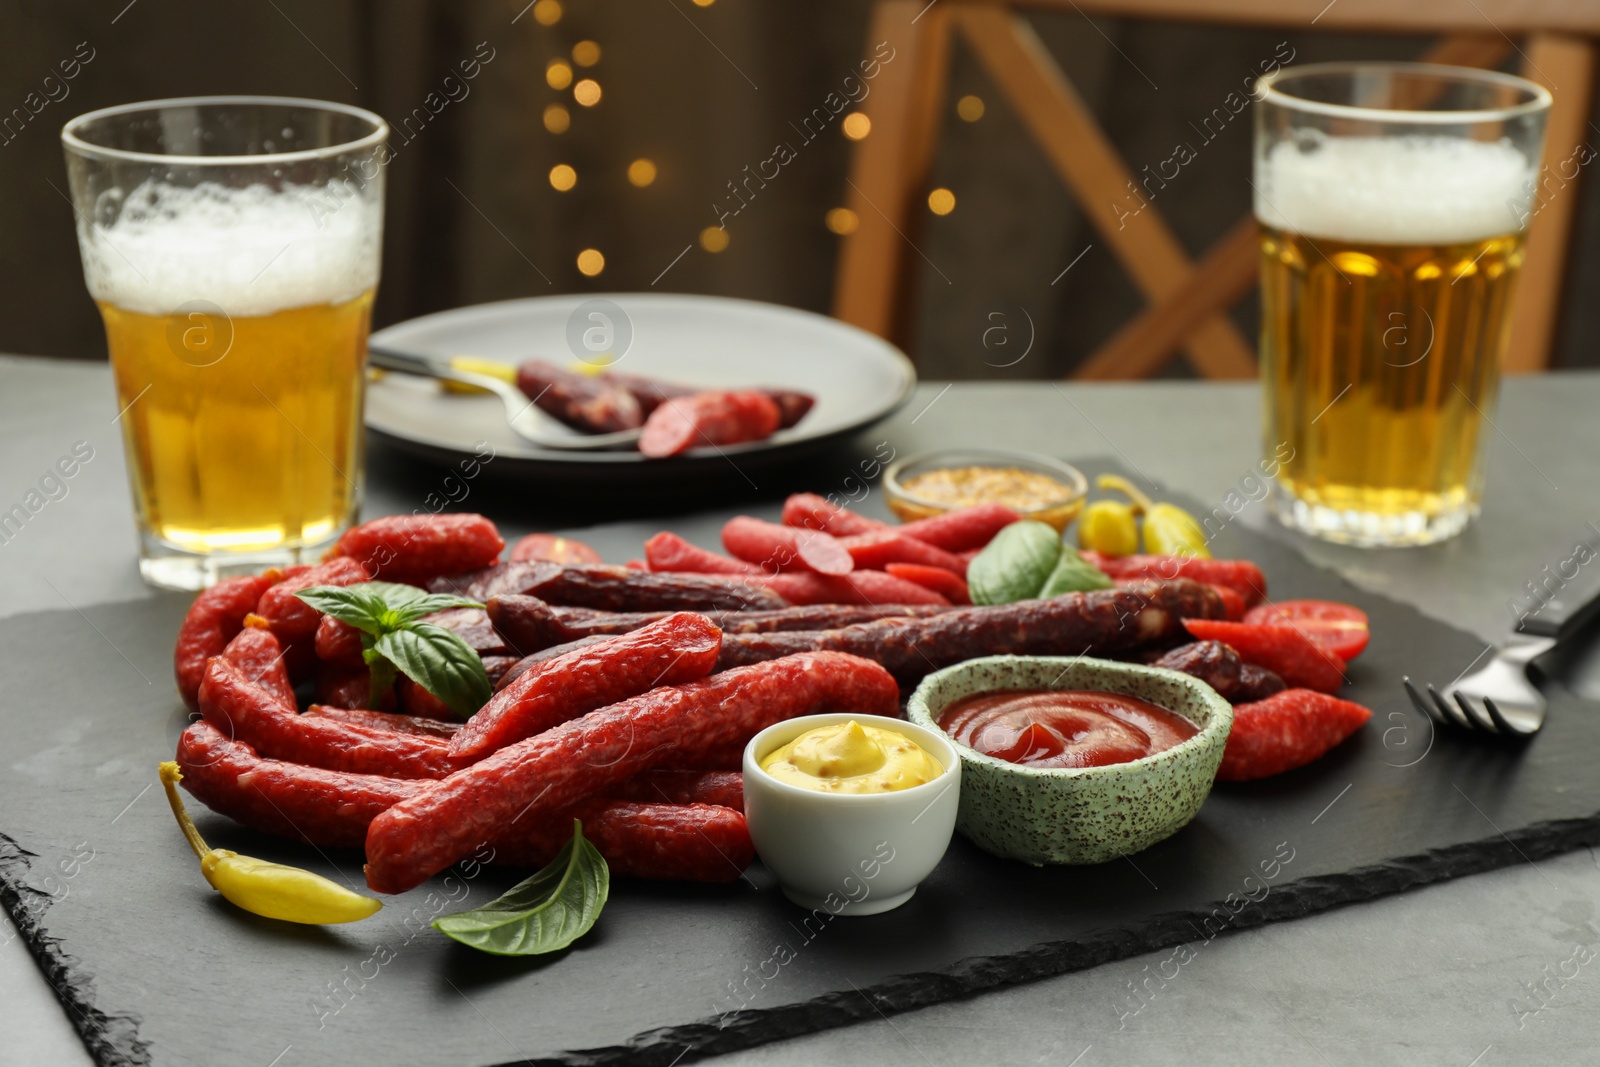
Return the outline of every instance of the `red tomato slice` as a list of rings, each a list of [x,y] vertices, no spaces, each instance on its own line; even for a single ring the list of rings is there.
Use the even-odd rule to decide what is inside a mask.
[[[1349,663],[1368,646],[1370,635],[1368,616],[1355,606],[1338,602],[1309,599],[1281,601],[1258,605],[1245,614],[1243,621],[1252,624],[1293,626],[1322,649]]]

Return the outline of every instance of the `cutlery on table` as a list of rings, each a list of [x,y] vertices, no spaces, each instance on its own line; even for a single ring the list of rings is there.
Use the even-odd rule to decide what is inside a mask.
[[[380,346],[369,346],[369,364],[377,368],[471,386],[495,394],[503,401],[508,425],[518,436],[540,447],[559,450],[594,450],[630,447],[637,443],[641,430],[634,429],[601,434],[583,434],[572,429],[541,410],[511,382],[498,377],[469,370],[457,365],[455,361],[403,352]]]
[[[1542,728],[1547,714],[1547,700],[1526,674],[1529,664],[1578,632],[1600,608],[1600,567],[1584,569],[1533,612],[1526,615],[1486,664],[1460,677],[1441,692],[1429,683],[1426,700],[1407,676],[1402,682],[1414,706],[1437,724],[1464,730],[1479,736],[1511,742],[1526,740]]]

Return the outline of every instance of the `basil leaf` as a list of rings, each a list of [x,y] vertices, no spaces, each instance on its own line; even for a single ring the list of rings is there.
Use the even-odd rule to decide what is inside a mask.
[[[607,900],[609,891],[609,868],[597,849],[583,836],[581,821],[574,819],[574,835],[550,864],[483,907],[439,917],[431,925],[460,943],[488,953],[506,956],[522,956],[549,953],[565,948],[592,928]]]
[[[387,607],[383,600],[369,594],[362,586],[376,583],[362,583],[346,587],[316,586],[297,591],[294,595],[313,608],[370,634],[379,635],[387,629],[382,619]]]
[[[370,593],[380,598],[389,609],[399,611],[405,609],[420,601],[437,599],[443,602],[442,606],[429,608],[428,613],[450,607],[483,607],[483,604],[450,594],[436,594],[420,587],[392,582],[371,581],[352,585],[348,588]]]
[[[1059,562],[1063,547],[1060,535],[1053,527],[1038,521],[1019,521],[1002,528],[968,566],[967,577],[971,600],[977,605],[1005,604],[1037,597]]]
[[[492,692],[481,657],[456,634],[430,623],[412,621],[399,628],[378,636],[373,648],[402,672],[448,706],[464,719],[468,718],[488,701]]]
[[[397,606],[393,601],[388,601],[392,613],[400,620],[399,624],[403,625],[436,612],[457,608],[485,608],[483,603],[451,594],[435,594],[431,593]]]

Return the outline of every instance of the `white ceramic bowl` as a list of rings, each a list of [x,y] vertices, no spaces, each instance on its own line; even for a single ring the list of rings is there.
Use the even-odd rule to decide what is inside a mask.
[[[837,713],[798,717],[770,726],[752,738],[743,753],[744,799],[747,822],[757,853],[777,877],[784,893],[800,906],[833,914],[866,915],[889,911],[910,899],[919,883],[940,863],[953,834],[960,799],[961,759],[954,746],[941,732],[898,719]],[[908,736],[944,766],[943,773],[931,781],[905,790],[870,794],[827,793],[781,782],[760,768],[760,761],[776,749],[815,728],[853,720]]]

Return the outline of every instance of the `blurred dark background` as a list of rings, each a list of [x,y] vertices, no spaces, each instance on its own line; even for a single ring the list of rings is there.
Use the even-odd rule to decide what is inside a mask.
[[[842,201],[850,143],[836,123],[727,225],[727,247],[712,251],[699,242],[728,186],[832,90],[865,53],[869,6],[860,0],[776,3],[759,0],[666,0],[621,4],[590,0],[393,0],[129,0],[0,3],[0,116],[33,101],[0,132],[0,352],[104,359],[99,322],[82,282],[57,133],[67,118],[100,106],[179,94],[254,93],[318,97],[368,106],[400,129],[407,115],[426,115],[394,140],[377,326],[452,306],[554,292],[646,289],[733,295],[828,311],[839,240],[824,221]],[[934,182],[957,194],[953,212],[927,218],[918,244],[951,283],[924,270],[912,352],[925,378],[1061,377],[1142,305],[1006,105],[958,40]],[[1036,14],[1035,26],[1135,171],[1168,157],[1196,122],[1287,42],[1297,62],[1347,58],[1415,58],[1428,40],[1137,23]],[[1163,193],[1159,209],[1194,256],[1249,210],[1249,121],[1231,123]],[[1581,197],[1552,367],[1600,365],[1600,307],[1583,296],[1600,284],[1600,187],[1589,181],[1561,193]],[[995,368],[982,340],[993,313],[1026,309],[1037,334],[1032,354],[1013,367]],[[605,268],[592,278],[577,267],[582,249],[601,251]],[[93,54],[70,82],[60,81],[58,62],[79,55]],[[582,78],[599,83],[600,101],[585,107],[574,95]],[[958,116],[955,102],[970,95],[985,103],[979,119]],[[655,179],[642,187],[629,180],[635,160],[651,161]],[[553,188],[551,170],[566,163],[577,175],[570,190]],[[1251,337],[1255,305],[1247,300],[1235,313]],[[462,83],[460,62],[482,60],[478,77]],[[1089,252],[1063,277],[1058,272],[1089,245]]]

